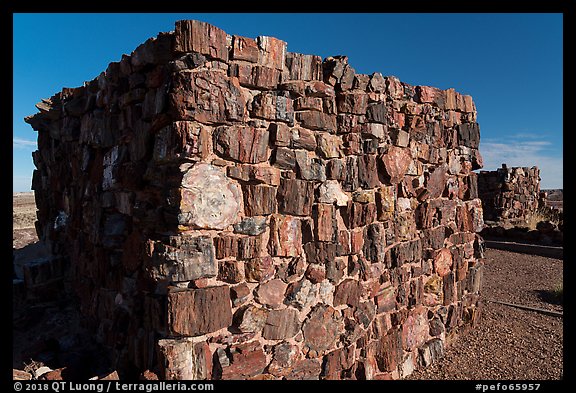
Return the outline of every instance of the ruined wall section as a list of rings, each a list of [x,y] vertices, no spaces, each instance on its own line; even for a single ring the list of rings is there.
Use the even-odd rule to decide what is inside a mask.
[[[246,38],[232,35],[200,21],[178,21],[174,32],[158,34],[82,87],[64,90],[38,105],[39,113],[26,119],[39,132],[33,181],[38,209],[37,231],[55,253],[69,258],[71,283],[87,321],[102,342],[112,348],[121,374],[152,369],[163,378],[226,379],[267,378],[387,379],[405,377],[415,368],[438,360],[456,327],[476,322],[483,265],[479,236],[483,223],[475,170],[482,167],[476,109],[470,96],[426,86],[411,86],[391,76],[357,74],[343,55],[329,58],[288,52],[286,43],[273,37]]]
[[[478,177],[478,182],[479,196],[483,203],[484,215],[484,219],[488,221],[500,222],[507,221],[512,223],[525,222],[530,215],[536,212],[539,206],[540,196],[540,170],[534,166],[530,168],[526,167],[515,167],[509,168],[504,164],[495,171],[480,171]]]

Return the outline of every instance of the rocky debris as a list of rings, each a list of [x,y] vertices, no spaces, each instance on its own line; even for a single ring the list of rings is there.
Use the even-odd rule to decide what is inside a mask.
[[[448,336],[476,320],[482,274],[482,248],[474,233],[484,227],[479,182],[472,170],[482,167],[478,149],[480,133],[472,97],[431,87],[409,85],[392,76],[357,74],[345,55],[326,58],[287,51],[287,43],[274,37],[238,37],[201,21],[177,21],[175,31],[157,35],[80,87],[63,90],[38,104],[38,113],[25,119],[39,133],[33,184],[38,209],[36,231],[54,256],[27,264],[16,263],[13,289],[18,301],[46,298],[68,289],[79,300],[86,324],[121,365],[142,376],[147,370],[164,379],[396,379],[439,360]]]

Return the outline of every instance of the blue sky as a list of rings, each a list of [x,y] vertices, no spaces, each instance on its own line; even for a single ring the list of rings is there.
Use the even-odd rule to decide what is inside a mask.
[[[494,170],[503,163],[513,166],[537,166],[541,168],[541,188],[562,188],[563,150],[563,14],[476,14],[283,14],[126,14],[14,14],[13,95],[13,192],[29,191],[34,167],[30,153],[36,149],[37,134],[23,121],[24,117],[36,112],[35,104],[66,87],[77,87],[94,78],[107,68],[108,63],[121,60],[122,54],[129,54],[141,43],[160,32],[174,30],[174,21],[182,19],[199,19],[218,26],[228,33],[250,37],[266,34],[288,42],[288,51],[326,56],[344,54],[358,73],[392,75],[409,84],[434,86],[444,89],[453,87],[461,93],[471,95],[476,103],[481,133],[480,150],[487,170]]]

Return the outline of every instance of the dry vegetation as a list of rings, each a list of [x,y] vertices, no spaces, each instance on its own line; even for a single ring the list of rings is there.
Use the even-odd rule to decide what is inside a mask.
[[[537,229],[538,223],[544,221],[548,221],[552,223],[557,226],[563,221],[563,214],[561,211],[549,208],[548,206],[542,206],[544,207],[539,207],[536,211],[529,215],[526,220],[526,226],[531,230]]]

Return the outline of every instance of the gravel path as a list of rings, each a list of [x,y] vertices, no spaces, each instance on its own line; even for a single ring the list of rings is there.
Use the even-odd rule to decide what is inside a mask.
[[[446,380],[450,379],[479,380],[546,380],[563,378],[563,318],[520,309],[485,301],[481,321],[477,327],[461,333],[447,349],[444,359],[424,370],[416,371],[407,379]],[[553,299],[549,293],[561,285],[563,274],[563,261],[539,256],[520,254],[499,250],[488,249],[485,253],[486,266],[482,291],[482,295],[485,300],[494,300],[562,312],[564,307]]]

